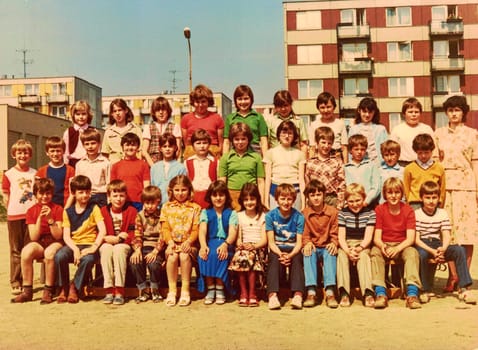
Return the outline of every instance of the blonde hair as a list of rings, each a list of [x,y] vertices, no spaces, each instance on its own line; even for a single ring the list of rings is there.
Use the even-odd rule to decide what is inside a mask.
[[[382,192],[382,197],[387,200],[386,193],[387,191],[391,190],[395,190],[399,189],[401,191],[402,197],[405,192],[403,183],[400,179],[395,177],[391,177],[386,180],[383,185]]]
[[[70,106],[70,111],[69,109],[70,116],[74,124],[75,122],[75,114],[77,110],[85,110],[87,114],[87,123],[90,124],[93,118],[93,114],[91,108],[91,106],[84,100],[79,100]]]
[[[31,144],[29,141],[22,139],[18,139],[11,147],[11,156],[14,157],[17,151],[27,151],[31,157],[33,154],[33,149]]]
[[[366,197],[366,193],[364,187],[360,184],[356,183],[352,183],[348,185],[347,186],[345,190],[345,200],[348,200],[348,198],[354,195],[358,195],[362,197],[362,199],[365,199]]]

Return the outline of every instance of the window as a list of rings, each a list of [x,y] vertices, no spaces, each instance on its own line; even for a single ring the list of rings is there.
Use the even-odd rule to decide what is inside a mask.
[[[297,24],[297,30],[318,29],[322,28],[321,27],[321,12],[319,11],[305,11],[301,12],[297,12],[296,16]]]
[[[433,57],[435,58],[444,57],[448,57],[449,49],[448,45],[448,41],[433,41]]]
[[[297,47],[297,51],[298,59],[297,57],[298,64],[318,64],[322,63],[322,46],[320,45],[306,45],[304,46],[299,46]]]
[[[389,128],[390,132],[394,127],[402,123],[403,120],[402,117],[401,113],[389,113]]]
[[[321,80],[299,80],[298,85],[298,95],[299,99],[309,99],[316,98],[318,94],[320,94],[323,90],[323,81]]]
[[[440,92],[453,93],[460,92],[460,76],[458,75],[442,75],[438,76],[434,76],[434,88],[435,92]]]
[[[365,9],[344,9],[346,10],[341,10],[340,15],[340,23],[350,23],[356,25],[363,25],[367,22],[366,21]]]
[[[392,8],[387,8],[386,11],[386,25],[389,26],[410,26],[412,21],[411,20],[411,8],[409,7],[396,7]]]
[[[445,21],[447,18],[447,7],[445,6],[433,6],[431,10],[432,12],[432,21]]]
[[[66,83],[54,83],[56,84],[52,84],[52,94],[53,96],[64,95],[66,94]]]
[[[11,85],[1,85],[0,88],[0,97],[8,97],[12,96],[12,92]]]
[[[414,81],[412,77],[402,77],[398,78],[388,78],[389,92],[389,97],[401,97],[414,96]]]
[[[391,43],[387,43],[387,49],[388,61],[411,61],[412,59],[411,48],[411,43],[409,42],[393,42]]]
[[[436,112],[435,115],[435,129],[436,129],[440,127],[448,126],[448,122],[449,122],[448,118],[445,112],[443,111],[439,112]]]
[[[342,47],[342,61],[353,61],[356,59],[354,58],[366,57],[368,56],[367,51],[367,44],[365,43],[352,43],[348,44],[343,44]]]
[[[347,79],[344,79],[344,95],[349,95],[366,94],[369,92],[368,89],[368,78],[351,78]]]
[[[65,106],[53,106],[52,108],[51,115],[58,117],[66,117],[67,111],[67,107]]]
[[[25,95],[38,95],[39,93],[39,85],[37,84],[25,84]]]

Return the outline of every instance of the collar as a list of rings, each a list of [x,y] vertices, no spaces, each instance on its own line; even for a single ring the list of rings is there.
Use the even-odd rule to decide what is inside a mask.
[[[185,202],[181,202],[181,203],[174,199],[175,200],[173,200],[169,202],[171,207],[193,207],[195,203],[194,203],[190,200],[186,200]]]
[[[246,118],[250,116],[256,116],[259,114],[253,109],[251,109],[248,114],[244,116],[240,114],[237,111],[233,113],[232,119],[241,118],[245,119]]]
[[[422,162],[418,159],[415,160],[418,165],[422,168],[426,170],[430,168],[434,163],[433,159],[431,158],[426,162],[424,163]]]
[[[236,152],[234,148],[233,148],[229,151],[228,158],[232,158],[230,157],[234,156],[242,157],[246,156],[251,155],[252,151],[249,146],[245,153],[241,156]]]
[[[142,213],[144,214],[145,218],[159,218],[160,216],[160,209],[158,208],[152,213],[148,213],[145,211]]]
[[[386,164],[387,163],[381,165],[381,168],[385,170],[391,169],[396,170],[400,170],[401,166],[397,162],[394,166],[390,166]]]
[[[89,128],[89,124],[88,123],[81,126],[80,126],[76,124],[73,125],[73,127],[75,130],[76,131],[83,131]]]
[[[189,157],[188,160],[196,160],[201,161],[208,160],[212,162],[213,162],[215,158],[209,153],[208,154],[206,157],[207,158],[202,159],[200,158],[195,154]]]

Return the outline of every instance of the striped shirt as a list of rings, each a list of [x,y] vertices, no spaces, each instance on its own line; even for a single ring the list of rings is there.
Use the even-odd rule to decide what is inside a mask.
[[[441,232],[444,230],[451,230],[451,224],[447,212],[441,208],[437,208],[433,215],[430,215],[424,212],[422,208],[420,208],[415,210],[416,222],[416,231],[420,236],[421,240],[428,239],[436,239],[441,240]]]
[[[363,208],[357,213],[352,212],[349,208],[344,208],[339,212],[338,217],[338,223],[339,227],[345,227],[346,231],[346,239],[355,239],[359,240],[364,238],[366,227],[371,226],[375,226],[376,220],[376,216],[374,211]]]

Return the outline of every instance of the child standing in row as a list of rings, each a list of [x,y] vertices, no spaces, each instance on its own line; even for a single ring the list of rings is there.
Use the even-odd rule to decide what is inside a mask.
[[[280,184],[276,189],[275,198],[279,206],[266,214],[266,230],[269,246],[267,280],[268,306],[270,310],[276,310],[281,308],[281,304],[278,298],[279,286],[279,277],[283,268],[290,267],[289,273],[290,287],[293,297],[290,305],[294,309],[301,309],[302,305],[304,285],[304,273],[303,260],[301,251],[302,247],[302,237],[304,230],[304,216],[297,210],[293,206],[297,196],[297,192],[293,186],[289,184]]]
[[[381,184],[380,188],[383,188],[383,185],[386,180],[391,177],[395,177],[403,180],[404,168],[399,164],[398,160],[400,156],[400,144],[390,139],[381,144],[380,149],[383,162],[380,167],[380,174]],[[380,193],[380,203],[384,203],[385,199],[383,197]]]
[[[69,184],[71,179],[75,174],[75,169],[71,166],[64,163],[65,142],[60,137],[56,136],[51,136],[46,139],[45,146],[46,153],[51,162],[39,168],[36,174],[36,178],[48,178],[52,179],[55,185],[54,188],[54,192],[52,202],[63,207],[69,198]]]
[[[436,269],[436,265],[427,263],[429,258],[433,258],[436,262],[443,263],[450,260],[454,262],[459,280],[459,286],[460,290],[459,299],[468,304],[476,304],[476,298],[470,288],[473,282],[466,262],[466,255],[463,247],[455,244],[451,244],[451,223],[445,210],[439,207],[440,189],[437,183],[430,181],[425,181],[420,188],[420,195],[422,202],[422,208],[415,210],[416,220],[416,230],[417,232],[415,242],[420,258],[420,275],[423,286],[423,291],[420,295],[420,300],[423,304],[429,302],[435,273]]]
[[[405,167],[403,179],[406,201],[415,209],[421,208],[421,203],[420,188],[423,183],[430,180],[436,182],[440,187],[439,207],[443,207],[445,202],[445,172],[443,167],[439,162],[432,160],[432,153],[435,148],[434,140],[430,134],[418,134],[413,140],[413,149],[417,155],[417,159]]]
[[[265,175],[263,162],[259,154],[253,151],[249,148],[249,144],[252,139],[252,133],[248,125],[244,123],[239,122],[232,125],[229,136],[230,140],[234,148],[220,158],[219,167],[218,179],[226,182],[231,196],[233,209],[239,210],[238,198],[242,187],[245,183],[257,183],[262,198],[264,198],[264,177]]]
[[[121,145],[123,149],[124,158],[112,165],[111,174],[111,180],[119,179],[125,181],[128,196],[127,198],[137,210],[142,210],[142,205],[140,199],[143,188],[150,185],[150,171],[146,162],[137,158],[137,154],[140,147],[140,140],[137,134],[131,133],[126,133],[121,140]]]
[[[108,159],[100,153],[101,139],[101,134],[95,129],[87,129],[80,135],[80,139],[86,152],[86,156],[84,157],[76,164],[75,175],[83,175],[88,177],[92,183],[92,188],[91,201],[101,207],[105,206],[107,203],[107,198],[106,189],[107,185],[110,181],[111,173],[111,165]]]
[[[91,275],[91,271],[95,262],[99,260],[99,253],[98,249],[103,242],[106,231],[104,220],[99,207],[97,205],[90,202],[91,194],[91,182],[87,176],[78,175],[72,179],[70,185],[71,193],[74,197],[74,204],[63,211],[63,238],[65,245],[55,254],[55,266],[57,273],[57,284],[60,288],[60,294],[57,299],[57,303],[77,303],[79,300],[78,293],[84,285],[87,277]],[[69,263],[74,263],[78,268],[75,274],[74,280],[70,285],[69,268]]]
[[[317,271],[317,264],[318,260],[322,260],[323,266],[323,274],[326,305],[331,308],[337,308],[338,306],[335,296],[336,276],[336,258],[338,246],[338,211],[333,207],[325,204],[324,200],[325,196],[325,186],[317,180],[312,180],[306,185],[305,194],[307,205],[303,212],[305,222],[302,247],[304,264],[305,282],[307,295],[304,307],[311,307],[316,305],[316,289],[318,284]]]
[[[131,110],[123,99],[118,98],[113,100],[110,105],[109,112],[109,125],[104,134],[103,143],[101,149],[102,153],[106,155],[112,164],[116,163],[124,157],[123,148],[121,141],[123,136],[128,133],[135,133],[141,140],[142,134],[141,128],[133,122],[134,116]],[[141,150],[140,146],[137,150]]]
[[[209,204],[209,208],[201,211],[199,231],[199,239],[200,247],[198,260],[200,275],[198,281],[198,292],[204,292],[207,286],[207,293],[203,303],[210,306],[214,301],[219,305],[224,304],[226,299],[225,292],[232,293],[228,271],[229,262],[234,250],[234,242],[236,241],[238,220],[236,212],[231,209],[231,199],[226,184],[222,181],[215,181],[210,185],[206,194],[206,200]]]
[[[64,155],[64,162],[69,165],[75,168],[78,161],[86,155],[85,149],[80,141],[81,135],[84,131],[95,128],[90,126],[93,116],[90,105],[85,100],[78,100],[70,108],[69,112],[74,126],[71,126],[64,132],[63,137],[66,147]]]
[[[21,254],[21,264],[23,283],[23,292],[10,301],[17,303],[21,303],[31,301],[33,297],[33,264],[34,260],[44,258],[45,266],[45,284],[40,304],[48,304],[52,302],[52,298],[55,279],[54,258],[55,254],[62,246],[62,215],[63,211],[62,207],[52,202],[54,190],[54,183],[51,179],[41,178],[34,183],[33,192],[37,200],[36,204],[27,210],[26,217],[26,221],[30,237],[30,242],[23,247]]]
[[[183,164],[177,160],[177,144],[174,135],[169,133],[165,133],[159,137],[159,142],[162,159],[154,164],[151,168],[150,171],[151,184],[158,187],[161,191],[161,196],[162,200],[161,205],[165,204],[168,198],[168,187],[171,180],[176,176],[186,174],[186,170]]]
[[[4,172],[2,180],[2,191],[4,203],[7,209],[7,223],[9,236],[10,256],[10,282],[13,295],[20,294],[22,290],[21,251],[25,245],[29,242],[29,236],[26,221],[26,211],[35,204],[33,196],[33,186],[35,178],[36,170],[29,166],[33,150],[30,142],[19,138],[12,146],[10,154],[15,160],[16,165]]]
[[[192,262],[197,256],[197,241],[199,229],[200,206],[192,201],[192,195],[193,189],[190,180],[184,175],[178,175],[170,181],[168,189],[169,201],[162,207],[161,212],[160,220],[163,237],[167,245],[166,252],[166,266],[169,291],[167,295],[166,302],[167,307],[176,305],[178,267],[180,264],[181,272],[181,294],[179,300],[179,306],[188,306],[190,303],[190,283],[192,266]]]
[[[319,112],[318,118],[310,124],[309,131],[309,142],[312,146],[316,145],[315,132],[318,127],[327,126],[333,130],[334,136],[334,140],[331,151],[331,156],[334,156],[346,163],[348,159],[347,140],[347,130],[344,121],[333,114],[336,107],[336,101],[333,95],[328,92],[323,92],[317,96],[316,107]],[[312,147],[309,157],[315,156],[315,152],[314,147]]]
[[[238,122],[244,122],[250,127],[253,137],[250,146],[257,153],[264,155],[268,147],[268,131],[266,123],[263,116],[252,108],[254,101],[254,96],[251,88],[246,85],[239,85],[235,90],[233,95],[236,111],[228,115],[225,122],[224,132],[223,155],[230,151],[229,131],[232,124]]]
[[[349,137],[353,135],[360,134],[366,136],[368,142],[367,153],[367,157],[373,162],[378,162],[378,165],[381,165],[383,161],[379,149],[380,145],[388,139],[388,134],[384,126],[380,124],[380,111],[375,100],[371,97],[365,97],[360,102],[357,108],[355,120],[355,124],[350,128]]]
[[[405,280],[407,297],[406,302],[406,307],[413,309],[421,308],[418,298],[418,292],[421,287],[419,272],[419,256],[417,251],[413,246],[415,239],[415,227],[416,223],[414,211],[409,205],[401,202],[404,192],[403,184],[401,180],[396,178],[390,178],[386,180],[382,190],[386,202],[376,207],[376,223],[374,237],[374,245],[371,251],[372,277],[372,283],[375,288],[376,297],[375,306],[376,310],[388,307],[388,299],[386,295],[385,274],[385,260],[396,259],[404,263],[404,276]]]
[[[177,151],[176,158],[180,158],[180,154],[182,146],[181,131],[180,126],[172,121],[171,117],[172,115],[172,109],[167,99],[163,97],[158,97],[151,103],[151,116],[152,120],[149,126],[144,126],[142,135],[143,143],[142,147],[143,149],[143,155],[145,159],[150,167],[162,158],[161,155],[159,143],[159,137],[165,133],[170,133],[175,136],[177,145]]]
[[[320,126],[315,130],[316,150],[316,155],[308,159],[305,165],[304,175],[306,184],[313,180],[317,180],[324,184],[326,189],[324,202],[327,204],[337,208],[339,210],[343,207],[344,203],[345,179],[345,175],[343,163],[341,157],[333,156],[331,152],[334,141],[334,132],[329,126]],[[305,203],[305,196],[301,191],[302,203]]]
[[[299,134],[297,147],[303,151],[306,155],[308,142],[307,135],[304,123],[302,119],[294,114],[292,107],[293,100],[289,91],[285,90],[280,90],[275,93],[273,101],[275,110],[275,114],[266,119],[266,122],[268,126],[269,148],[276,147],[279,143],[279,138],[277,134],[277,129],[280,123],[287,120],[292,121],[295,125]]]
[[[218,160],[209,153],[209,149],[211,141],[209,134],[203,129],[198,129],[192,134],[191,139],[195,154],[187,159],[185,162],[187,173],[192,183],[194,190],[194,194],[193,198],[195,202],[201,206],[201,208],[206,209],[209,205],[205,200],[206,193],[211,183],[217,180]]]
[[[135,276],[139,293],[136,299],[137,303],[145,302],[150,298],[156,303],[163,299],[159,292],[159,285],[161,277],[161,269],[165,261],[164,254],[164,249],[165,243],[161,234],[160,215],[161,192],[158,187],[150,185],[144,188],[141,198],[143,205],[143,210],[137,214],[135,225],[135,237],[132,244],[134,251],[130,258],[130,266],[132,271]],[[150,294],[147,289],[148,285],[146,279],[146,268],[149,272],[150,280]]]
[[[304,163],[306,158],[304,153],[297,148],[299,135],[297,129],[292,121],[288,120],[280,123],[277,129],[277,134],[280,144],[268,150],[265,154],[263,160],[265,167],[265,206],[272,209],[278,206],[274,198],[275,190],[280,183],[288,183],[294,186],[299,194],[303,192],[305,184],[302,164]],[[299,195],[293,206],[298,210],[302,210],[302,201]]]
[[[262,204],[258,188],[255,184],[247,183],[242,187],[239,199],[241,210],[238,214],[238,236],[236,244],[237,248],[230,265],[229,269],[238,273],[240,289],[239,306],[247,306],[254,307],[259,306],[256,291],[256,276],[258,272],[263,272],[265,258],[264,249],[267,245],[267,238],[265,228],[265,209]]]
[[[364,202],[366,195],[363,186],[355,183],[346,186],[345,197],[347,207],[341,210],[338,215],[338,237],[339,247],[337,261],[337,281],[340,297],[340,306],[349,307],[351,302],[350,295],[350,264],[355,265],[357,269],[360,287],[364,300],[365,307],[374,307],[375,302],[372,281],[371,263],[369,254],[374,232],[376,217],[374,211],[368,209],[364,206]]]
[[[102,303],[107,304],[122,305],[125,303],[124,292],[128,257],[131,250],[131,244],[134,237],[135,222],[137,211],[127,200],[127,187],[124,181],[117,179],[111,181],[107,187],[107,192],[109,204],[101,208],[101,212],[104,218],[104,222],[106,227],[106,234],[104,238],[104,242],[99,249],[101,258],[101,264],[104,280],[104,287],[106,294]]]
[[[209,111],[209,108],[214,106],[214,99],[213,92],[206,85],[198,84],[190,94],[190,104],[194,106],[194,112],[186,114],[181,120],[181,124],[182,138],[185,145],[183,156],[185,160],[194,154],[191,141],[191,137],[194,131],[201,128],[207,131],[211,138],[211,145],[210,149],[213,156],[219,158],[222,154],[224,122],[221,116],[217,113]]]

